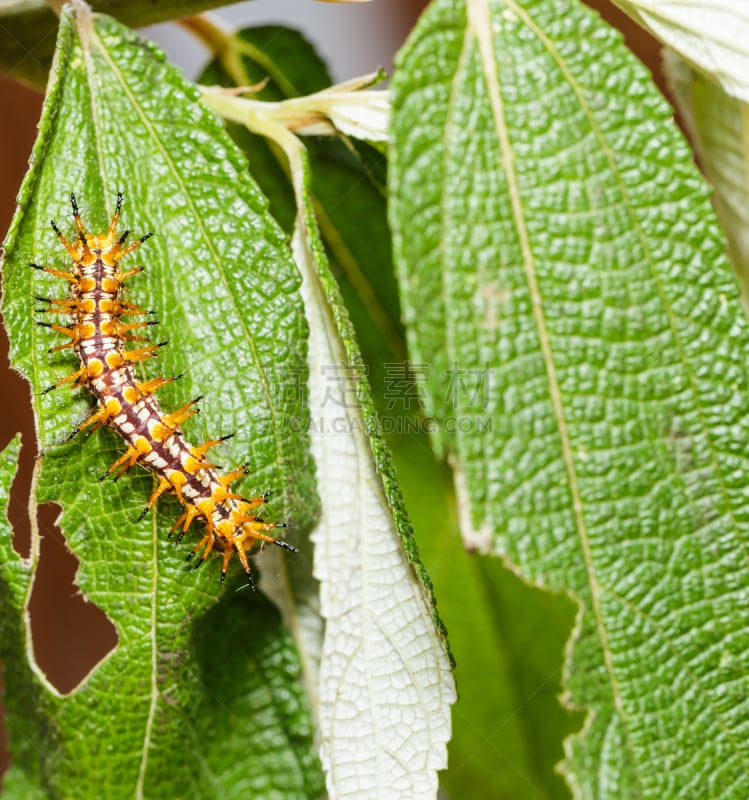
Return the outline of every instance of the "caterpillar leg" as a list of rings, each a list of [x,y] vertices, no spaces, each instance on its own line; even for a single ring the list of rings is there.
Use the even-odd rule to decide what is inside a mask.
[[[155,320],[131,323],[124,323],[117,320],[101,323],[100,327],[101,333],[105,336],[116,337],[125,341],[132,342],[146,342],[150,340],[145,336],[135,335],[130,332],[135,329],[140,329],[157,324]]]
[[[134,305],[121,300],[117,301],[117,309],[109,312],[117,316],[126,315],[155,315],[155,310],[144,310]]]
[[[42,266],[35,263],[29,263],[29,267],[45,272],[59,278],[66,280],[71,283],[78,283],[78,278],[73,273],[61,270],[51,267]],[[74,257],[77,261],[77,253],[73,248]]]
[[[67,239],[62,233],[54,220],[50,220],[51,226],[63,246],[74,261],[77,262],[80,257],[79,249],[67,240]],[[85,247],[86,241],[85,232],[74,194],[71,194],[71,201],[77,234],[80,241]],[[58,277],[66,277],[62,274],[58,274],[47,269],[50,274],[57,274]]]
[[[183,376],[179,375],[171,378],[157,378],[135,384],[126,388],[124,392],[124,396],[128,403],[134,404],[145,397],[153,394],[159,389],[168,384],[176,381]]]
[[[48,353],[52,353],[63,350],[73,348],[78,341],[85,335],[89,335],[90,325],[76,324],[70,326],[66,326],[40,321],[36,321],[37,326],[48,328],[66,336],[71,340],[63,344],[49,348]]]
[[[279,529],[288,528],[288,523],[264,523],[257,520],[252,520],[245,525],[245,536],[239,540],[243,542],[246,537],[254,541],[259,541],[272,544],[283,548],[292,552],[298,552],[297,548],[284,541],[274,537],[264,532]]]
[[[232,555],[236,552],[245,573],[250,588],[255,592],[255,586],[245,544],[247,536],[241,536],[234,539],[231,547],[225,545],[220,583],[224,583]],[[249,524],[254,530],[246,535],[251,539],[250,548],[258,540],[274,544],[292,552],[298,552],[297,548],[284,541],[259,532],[288,527],[286,523],[274,523],[276,524],[253,522]]]
[[[145,517],[161,496],[172,488],[170,482],[161,476],[156,487],[153,491],[145,507],[138,518],[138,522],[145,518]]]
[[[159,441],[163,441],[173,434],[177,432],[181,423],[198,413],[197,403],[203,398],[199,396],[176,411],[169,414],[162,415],[159,424],[155,426],[152,431],[152,435]],[[180,487],[174,486],[179,496],[179,491]]]
[[[199,514],[198,510],[191,505],[186,512],[180,517],[172,527],[169,533],[170,538],[174,532],[181,527],[181,532],[176,536],[175,544],[179,545],[184,537],[188,529],[192,522]]]
[[[169,378],[157,378],[136,384],[142,396],[153,394],[161,388],[180,379],[183,375],[179,375]]]
[[[173,431],[182,423],[199,412],[197,405],[203,396],[198,396],[176,411],[162,417],[161,422],[165,427]]]
[[[94,431],[106,424],[120,413],[122,406],[116,398],[108,398],[87,420],[80,425],[74,428],[69,435],[67,441],[70,441],[75,435],[89,427]]]
[[[47,308],[42,308],[34,309],[39,313],[62,314],[69,315],[79,313],[82,309],[80,299],[66,299],[50,298],[39,295],[34,295],[34,300],[47,304]]]
[[[163,343],[154,344],[133,350],[124,352],[122,356],[123,361],[134,363],[148,359],[156,356],[157,352],[160,347],[166,346],[167,342],[161,342]]]
[[[59,380],[55,383],[43,390],[41,394],[46,394],[61,386],[69,383],[75,386],[85,381],[87,377],[89,377],[87,369],[83,368]]]
[[[118,244],[122,248],[118,255],[118,260],[132,252],[153,235],[153,231],[150,231],[133,242],[129,246],[124,246],[130,232],[129,230],[125,230],[118,240]],[[114,238],[116,228],[119,221],[120,213],[123,197],[123,193],[119,192],[117,198],[117,203],[115,213],[110,224],[108,235],[110,239]],[[120,275],[120,281],[123,282],[133,275],[142,271],[144,267],[138,267]]]
[[[217,469],[217,465],[206,462],[204,458],[208,450],[223,442],[233,438],[235,434],[230,434],[219,438],[207,441],[201,445],[190,448],[190,453],[196,461],[193,467],[195,471],[212,468]]]
[[[246,576],[249,587],[254,592],[256,589],[248,559],[244,549],[240,544],[235,544],[234,547],[238,555]],[[224,584],[229,564],[233,551],[227,547],[224,554],[220,583]]]
[[[239,558],[246,576],[249,587],[254,592],[256,589],[252,575],[252,571],[244,548],[238,542],[233,545],[227,544],[223,545],[223,559],[220,580],[220,584],[224,584],[232,556],[236,552]],[[204,551],[194,568],[196,568],[205,562],[206,558],[213,548],[214,540],[212,537],[205,536],[188,556],[188,560],[205,545]]]
[[[129,447],[123,455],[114,462],[104,475],[99,478],[100,482],[106,479],[110,474],[115,473],[114,479],[117,480],[128,470],[135,465],[140,457],[151,451],[151,446],[147,439],[143,437],[138,437],[134,445]]]
[[[212,550],[216,540],[214,536],[206,532],[204,536],[187,556],[188,561],[203,548],[203,551],[194,567],[196,569],[205,562],[208,556]]]

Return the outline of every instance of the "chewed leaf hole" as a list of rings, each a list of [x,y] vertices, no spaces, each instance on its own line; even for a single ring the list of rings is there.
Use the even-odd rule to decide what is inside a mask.
[[[117,645],[118,639],[114,626],[103,611],[85,598],[74,580],[79,561],[68,548],[55,520],[60,511],[55,504],[48,503],[39,507],[38,520],[41,541],[39,562],[29,606],[35,660],[52,685],[63,694],[71,692]]]

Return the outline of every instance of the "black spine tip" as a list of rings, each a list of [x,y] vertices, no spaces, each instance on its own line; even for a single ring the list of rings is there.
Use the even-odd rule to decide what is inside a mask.
[[[154,326],[159,324],[159,321],[157,320],[151,320],[147,321],[147,323],[148,326]]]
[[[51,303],[51,298],[43,297],[45,296],[34,295],[35,300],[40,302]],[[28,266],[36,266],[32,264],[31,264]]]
[[[157,347],[165,347],[169,345],[169,340],[167,340],[157,343]]]
[[[252,591],[255,592],[256,590],[255,584],[250,570],[249,569],[246,571],[247,581],[249,586]]]
[[[119,214],[120,210],[121,210],[122,204],[124,197],[124,193],[120,190],[117,195],[116,206],[115,214]]]
[[[57,388],[56,385],[51,385],[43,390],[40,394],[45,395]]]
[[[73,210],[74,216],[78,216],[79,215],[79,211],[76,198],[74,193],[71,193],[70,197],[71,205]]]
[[[183,372],[173,377],[174,382],[183,378],[185,374],[184,372]]]
[[[226,441],[236,436],[236,433],[232,433],[219,437],[220,442],[221,441]]]
[[[289,523],[285,522],[280,522],[275,524],[275,527],[279,529],[284,529],[289,528]]]
[[[137,523],[141,521],[145,518],[149,511],[150,510],[148,506],[143,509],[143,510],[137,519]]]
[[[220,584],[224,586],[226,575],[227,574],[225,570],[222,570],[220,578]]]
[[[47,322],[37,320],[36,323],[37,325],[42,327],[51,328],[53,327],[51,323],[47,323]]]
[[[65,443],[71,442],[73,438],[80,432],[80,428],[76,427],[69,434],[65,440]]]
[[[35,263],[30,263],[27,265],[31,268],[44,271],[45,267],[40,265],[39,265]]]
[[[195,553],[193,552],[195,551],[191,551],[187,554],[186,559],[186,561],[190,561]]]
[[[297,548],[293,546],[288,543],[281,540],[275,540],[274,544],[287,550],[291,552],[297,553],[299,552]]]
[[[142,236],[139,241],[142,243],[144,242],[153,236],[154,236],[154,232],[153,231],[149,231],[149,232]]]
[[[109,475],[109,472],[107,472],[98,478],[98,480],[101,484],[104,480],[106,480]]]
[[[59,228],[54,220],[50,220],[50,223],[53,230],[58,236],[58,237],[62,235]]]
[[[119,244],[122,245],[124,244],[128,237],[130,232],[127,228],[123,233],[119,239]]]

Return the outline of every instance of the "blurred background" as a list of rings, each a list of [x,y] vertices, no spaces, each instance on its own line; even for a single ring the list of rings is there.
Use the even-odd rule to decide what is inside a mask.
[[[283,24],[302,30],[327,61],[336,82],[371,72],[379,66],[390,72],[393,58],[426,4],[423,0],[379,0],[358,4],[320,3],[309,0],[256,0],[213,11],[231,26],[242,27],[272,23]],[[42,537],[40,566],[31,601],[31,615],[36,659],[50,680],[62,692],[70,691],[117,642],[113,626],[98,609],[86,602],[75,586],[76,559],[69,553],[54,522],[58,512],[52,506],[40,509],[39,524]],[[0,77],[0,108],[3,112],[0,127],[0,232],[6,233],[15,207],[15,197],[27,168],[43,98],[41,92],[15,82],[12,73]],[[14,545],[21,554],[28,555],[30,536],[27,508],[31,471],[38,447],[35,440],[28,384],[7,367],[7,340],[0,326],[0,449],[20,430],[24,446],[9,513],[14,530]],[[184,70],[188,78],[195,79],[209,58],[206,50],[191,35],[172,22],[142,29],[144,34],[165,48],[168,58]],[[590,4],[624,32],[629,45],[650,69],[663,89],[659,74],[659,46],[606,0],[591,0]],[[8,764],[5,733],[0,725],[0,775]],[[439,581],[435,580],[439,601]],[[0,21],[0,38],[4,34]]]

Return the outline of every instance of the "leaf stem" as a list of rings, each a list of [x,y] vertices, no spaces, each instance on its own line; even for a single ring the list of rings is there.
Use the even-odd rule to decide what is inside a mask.
[[[369,141],[386,142],[390,107],[389,94],[385,91],[357,91],[351,86],[370,85],[377,72],[349,82],[310,95],[274,102],[268,102],[236,97],[236,91],[215,87],[202,87],[204,101],[219,114],[227,119],[244,124],[254,130],[252,120],[260,115],[289,130],[308,135],[335,135],[341,133]]]

